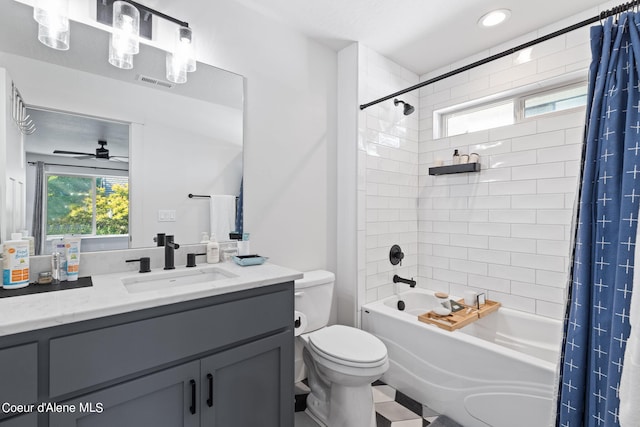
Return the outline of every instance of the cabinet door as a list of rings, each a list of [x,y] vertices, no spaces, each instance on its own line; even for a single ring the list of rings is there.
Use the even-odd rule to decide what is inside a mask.
[[[4,349],[0,349],[0,404],[4,403],[19,404],[34,404],[37,400],[37,386],[38,368],[37,347],[36,343],[23,345]],[[5,415],[0,407],[0,418],[1,420]]]
[[[276,335],[258,340],[203,359],[201,367],[202,407],[201,418],[203,427],[259,426],[264,427],[293,427],[294,406],[293,375],[293,334],[290,330]]]
[[[4,421],[0,421],[0,427],[37,427],[38,423],[37,415],[34,413],[30,413],[32,414],[23,415],[9,419]]]
[[[76,412],[50,413],[50,427],[115,427],[140,427],[144,426],[165,427],[197,427],[199,423],[199,388],[198,381],[200,362],[194,361],[93,393],[63,403],[74,407]]]

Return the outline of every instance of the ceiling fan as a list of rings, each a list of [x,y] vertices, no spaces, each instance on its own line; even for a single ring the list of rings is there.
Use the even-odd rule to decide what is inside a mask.
[[[99,147],[95,149],[95,154],[91,153],[61,150],[54,150],[53,153],[56,154],[61,154],[76,155],[78,159],[89,159],[93,158],[103,160],[107,160],[118,161],[123,162],[128,160],[120,160],[129,158],[126,156],[109,156],[109,150],[104,146],[108,145],[106,140],[98,140]]]

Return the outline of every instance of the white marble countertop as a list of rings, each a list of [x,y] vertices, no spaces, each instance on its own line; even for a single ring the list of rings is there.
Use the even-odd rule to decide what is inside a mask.
[[[4,336],[27,331],[149,308],[233,292],[266,286],[298,279],[304,276],[300,272],[268,263],[257,266],[242,267],[230,262],[215,264],[202,264],[195,268],[178,267],[171,271],[173,274],[188,270],[217,268],[231,277],[205,283],[199,283],[164,289],[130,293],[122,282],[122,278],[162,276],[163,270],[154,269],[151,273],[122,272],[92,276],[93,287],[48,292],[0,299],[0,336]]]

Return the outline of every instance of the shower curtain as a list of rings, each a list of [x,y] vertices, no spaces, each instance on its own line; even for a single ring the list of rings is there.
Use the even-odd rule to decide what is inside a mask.
[[[640,53],[640,16],[629,11],[620,15],[617,20],[613,17],[591,29],[592,61],[590,71],[584,160],[577,233],[575,246],[561,375],[557,425],[563,427],[597,426],[610,427],[619,425],[619,387],[627,338],[630,332],[629,315],[634,269],[634,251],[640,201],[640,79],[638,73]]]

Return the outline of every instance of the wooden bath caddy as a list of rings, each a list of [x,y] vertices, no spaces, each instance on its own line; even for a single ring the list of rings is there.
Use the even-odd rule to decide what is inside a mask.
[[[441,316],[436,314],[432,311],[427,312],[418,316],[418,320],[425,323],[433,324],[445,330],[452,331],[463,327],[497,310],[501,304],[495,301],[487,300],[485,303],[480,309],[472,308],[473,311],[467,314],[467,308],[452,313],[446,316]],[[464,305],[464,300],[459,300],[458,303]]]

